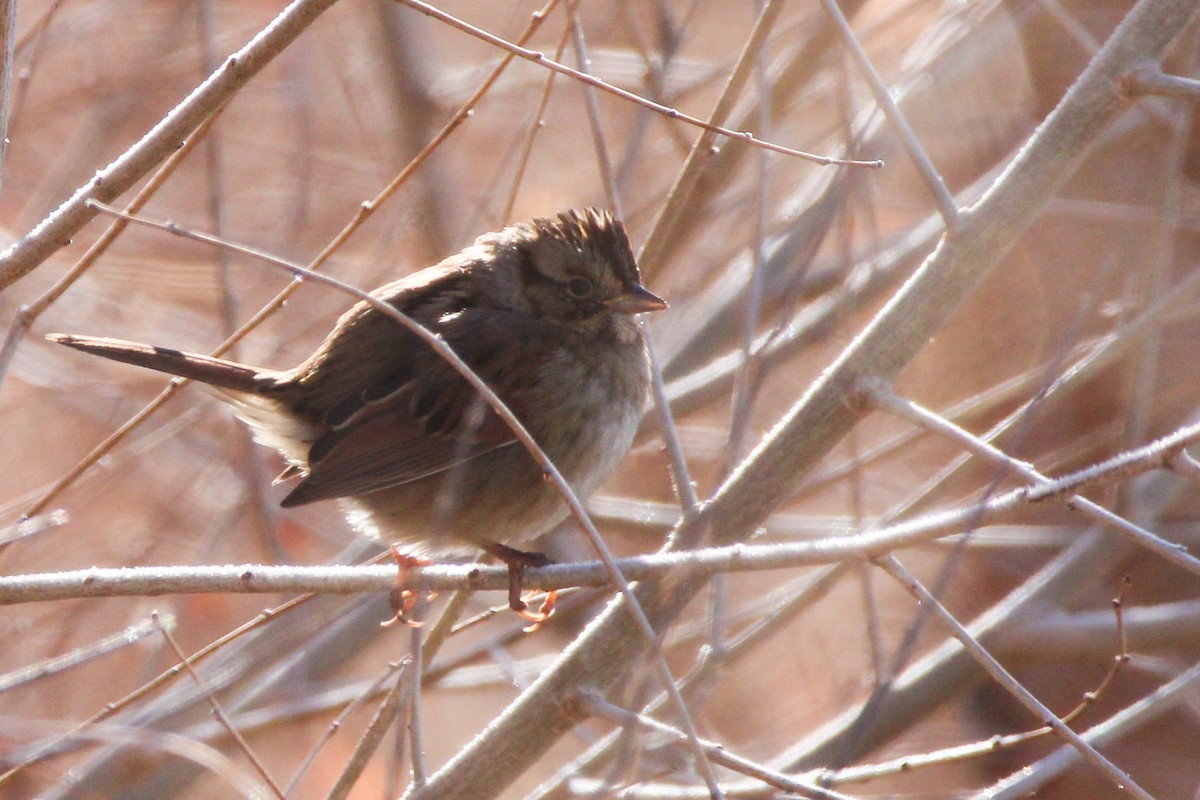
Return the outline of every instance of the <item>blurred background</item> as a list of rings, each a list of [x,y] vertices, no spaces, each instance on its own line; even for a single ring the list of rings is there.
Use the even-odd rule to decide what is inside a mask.
[[[334,503],[281,511],[277,455],[254,445],[230,413],[193,388],[182,388],[70,481],[73,468],[166,388],[165,378],[46,344],[49,331],[111,336],[208,353],[290,284],[289,276],[238,254],[133,225],[65,291],[60,282],[112,221],[100,216],[35,271],[0,294],[3,325],[14,325],[0,383],[0,570],[7,574],[102,566],[333,562],[365,559],[377,545],[356,541]],[[727,125],[793,148],[887,162],[882,170],[830,167],[720,139],[671,232],[643,259],[644,281],[672,306],[646,320],[699,498],[707,498],[934,248],[944,228],[933,198],[820,4],[806,0],[775,11]],[[1200,251],[1200,147],[1194,103],[1144,97],[1112,124],[1013,250],[901,374],[896,391],[948,417],[1050,475],[1082,468],[1196,421],[1200,388],[1197,256]],[[944,653],[945,630],[884,574],[863,564],[733,575],[696,601],[667,637],[676,675],[711,657],[687,695],[703,736],[783,771],[850,768],[1036,728],[1040,724],[980,671]],[[306,265],[434,139],[501,61],[498,49],[394,2],[341,0],[239,92],[141,211]],[[1110,600],[1123,590],[1128,662],[1073,727],[1113,726],[1103,751],[1157,798],[1200,797],[1200,695],[1187,687],[1156,703],[1154,692],[1194,666],[1200,653],[1200,580],[1050,501],[993,525],[898,553],[964,623],[988,613],[998,619],[985,644],[1052,710],[1063,715],[1099,686],[1121,648]],[[0,760],[2,797],[235,797],[256,781],[243,750],[214,722],[208,697],[183,675],[48,751],[38,749],[179,661],[154,631],[99,652],[82,650],[158,616],[189,654],[287,599],[252,594],[40,602],[0,610]],[[581,84],[517,59],[457,126],[331,256],[323,269],[364,289],[431,264],[503,224],[572,207],[619,205],[636,251],[647,240],[700,130],[602,92],[590,102]],[[0,237],[14,242],[126,149],[281,10],[282,3],[32,0],[19,4],[11,123],[0,191]],[[843,11],[960,208],[976,202],[1131,9],[1124,0],[841,0]],[[389,615],[385,598],[327,598],[269,621],[204,661],[199,673],[289,798],[326,797],[379,701],[368,685],[409,652],[409,635],[376,624]],[[697,0],[555,3],[527,46],[578,66],[581,38],[593,73],[617,86],[701,118],[709,117],[762,9],[757,3]],[[995,489],[1020,485],[950,442],[880,413],[866,415],[764,526],[756,542],[833,537],[972,503]],[[426,764],[436,770],[519,694],[608,598],[603,593],[571,603],[536,635],[504,613],[453,636],[431,665],[422,693]],[[1049,767],[1061,741],[1041,739],[835,787],[854,796],[964,797],[986,788],[1070,799],[1123,796],[1092,766]],[[597,796],[671,796],[665,787],[698,787],[690,756],[646,735],[582,764],[575,760],[614,726],[586,721],[497,796],[567,797],[606,779]],[[622,554],[656,551],[679,516],[658,415],[650,409],[635,449],[591,504],[605,539]],[[248,363],[290,368],[309,353],[349,302],[336,291],[305,283],[231,351]],[[1089,497],[1174,542],[1197,545],[1196,485],[1169,472],[1153,472],[1095,490]],[[402,725],[395,725],[348,796],[395,797],[409,780]],[[522,36],[535,4],[455,0],[438,6],[510,41]],[[1180,31],[1164,67],[1176,75],[1197,76],[1197,30]],[[561,560],[591,557],[581,535],[568,524],[543,546]],[[729,772],[741,796],[783,796]],[[657,690],[634,680],[624,701],[635,708]],[[497,592],[472,598],[469,614],[505,602]],[[356,697],[364,699],[326,742],[331,721]],[[890,690],[886,714],[863,702]],[[17,316],[50,292],[54,301]]]

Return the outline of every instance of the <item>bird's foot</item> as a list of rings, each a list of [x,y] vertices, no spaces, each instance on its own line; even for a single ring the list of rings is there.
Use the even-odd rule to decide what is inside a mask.
[[[391,554],[399,567],[395,583],[389,594],[389,601],[395,615],[381,624],[386,627],[394,625],[399,622],[411,627],[421,627],[422,622],[409,616],[419,605],[423,605],[434,597],[433,591],[423,594],[405,588],[409,571],[416,567],[427,566],[436,562],[402,553],[394,544],[390,549]]]
[[[489,543],[483,548],[508,566],[509,576],[508,600],[510,609],[533,624],[523,629],[527,632],[535,632],[553,614],[557,597],[557,590],[548,590],[537,612],[530,611],[528,605],[522,598],[521,582],[524,570],[528,567],[541,567],[553,563],[544,553],[520,550],[496,543]]]

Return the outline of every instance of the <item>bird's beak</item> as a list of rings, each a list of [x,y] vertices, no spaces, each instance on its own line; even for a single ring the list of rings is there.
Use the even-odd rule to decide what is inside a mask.
[[[661,310],[667,308],[668,304],[662,299],[647,289],[639,283],[634,283],[626,292],[610,300],[606,304],[609,309],[619,312],[631,314]]]

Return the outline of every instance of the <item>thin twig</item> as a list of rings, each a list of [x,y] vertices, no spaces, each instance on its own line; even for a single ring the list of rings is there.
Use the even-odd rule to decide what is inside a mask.
[[[152,620],[129,626],[118,632],[91,643],[78,647],[63,655],[28,664],[17,670],[0,675],[0,693],[31,682],[56,675],[64,671],[90,662],[95,659],[136,643],[164,628],[169,629],[174,627],[175,621],[171,615],[158,615]]]
[[[513,181],[500,221],[505,224],[511,219],[518,194],[538,136],[545,125],[545,112],[552,94],[557,73],[553,71],[547,71],[541,96],[525,139],[524,145],[514,170]],[[555,60],[560,61],[571,34],[571,25],[564,28],[555,52]]]
[[[390,690],[372,718],[350,757],[345,764],[334,785],[326,795],[326,800],[345,800],[382,741],[385,735],[409,701],[413,684],[406,672],[412,665],[411,659],[406,658]]]
[[[836,0],[821,0],[825,10],[833,20],[847,49],[866,78],[876,101],[899,136],[906,150],[930,191],[948,229],[953,229],[957,222],[959,213],[954,199],[883,80],[859,42]]]
[[[410,645],[411,649],[409,669],[411,670],[409,695],[410,695],[408,728],[410,756],[412,773],[412,785],[416,787],[424,785],[427,775],[423,737],[421,702],[422,667],[426,660],[423,651],[423,629],[419,626],[415,625],[410,628]]]
[[[1083,740],[1100,747],[1123,733],[1153,720],[1177,706],[1191,693],[1200,677],[1200,663],[1187,670],[1146,696],[1090,728],[1082,734]],[[1015,800],[1036,794],[1038,789],[1079,763],[1083,757],[1077,748],[1067,745],[1038,761],[1026,765],[973,796],[970,800]]]
[[[186,656],[167,626],[160,626],[159,631],[178,659],[178,663],[189,676],[205,696],[211,710],[216,718],[234,740],[255,771],[280,800],[284,798],[282,790],[270,775],[265,766],[236,727],[232,723],[219,701],[196,672],[191,659]],[[158,617],[157,612],[152,614],[152,619],[157,623]]]
[[[690,472],[678,433],[678,429],[663,377],[661,366],[652,340],[643,324],[642,329],[647,338],[651,369],[651,392],[659,419],[659,428],[664,440],[672,481],[685,519],[694,516],[700,508],[700,500]]]
[[[0,69],[0,186],[3,186],[3,175],[9,141],[9,130],[12,107],[14,56],[16,25],[17,0],[0,0]]]
[[[1060,719],[1031,693],[964,629],[941,603],[894,556],[888,556],[875,562],[917,599],[922,605],[931,609],[950,630],[953,635],[991,676],[1033,714],[1076,750],[1082,758],[1096,767],[1120,790],[1129,792],[1142,800],[1153,800],[1152,796]]]
[[[607,204],[618,219],[624,219],[625,215],[622,201],[617,185],[601,120],[596,90],[593,85],[585,83],[582,88],[589,126],[592,137]],[[580,73],[591,76],[592,67],[584,35],[582,21],[578,13],[578,0],[568,0],[569,18],[568,25]]]
[[[1043,726],[1036,729],[1013,734],[996,735],[983,740],[900,757],[881,763],[860,765],[833,770],[821,768],[803,776],[822,784],[867,781],[893,774],[910,773],[916,769],[965,760],[1014,747],[1053,732],[1051,727]],[[1081,701],[1060,720],[1067,725],[1093,704],[1110,685],[1122,667],[1129,662],[1121,602],[1128,583],[1122,585],[1121,596],[1113,601],[1118,643],[1118,651],[1108,671],[1095,688],[1085,693]]]
[[[27,59],[25,67],[18,72],[16,90],[13,94],[10,112],[10,136],[15,125],[21,118],[21,111],[28,93],[28,88],[31,80],[38,72],[44,50],[43,46],[47,38],[46,32],[66,0],[51,0],[50,4],[38,19],[17,42],[14,49],[14,59],[19,56]]]
[[[348,717],[363,704],[382,690],[383,684],[405,665],[401,662],[390,662],[381,673],[364,688],[355,692],[354,697],[348,702],[338,702],[342,706],[337,716],[326,726],[324,734],[310,749],[294,773],[285,790],[285,797],[293,797],[296,787],[315,761],[321,750],[343,727]],[[234,719],[242,728],[247,730],[254,727],[256,721],[252,721],[249,714],[244,714]],[[292,721],[296,720],[301,712],[287,717]],[[203,738],[201,733],[193,730],[192,733],[198,738]],[[321,710],[327,710],[326,706],[321,706]]]
[[[250,429],[240,424],[235,426],[237,445],[241,451],[235,461],[251,496],[249,521],[265,540],[273,555],[279,561],[289,560],[284,553],[277,536],[273,535],[279,514],[269,495],[269,482],[262,450],[256,447]],[[196,131],[206,130],[204,153],[207,209],[211,226],[218,236],[224,237],[229,229],[228,212],[226,153],[221,127],[216,125],[214,115]],[[227,337],[237,330],[241,314],[240,301],[233,282],[232,267],[229,251],[221,250],[217,252],[216,276],[219,290],[219,318],[221,335]],[[204,70],[206,74],[215,71],[220,62],[216,49],[217,27],[217,0],[203,0],[196,5],[196,11]]]

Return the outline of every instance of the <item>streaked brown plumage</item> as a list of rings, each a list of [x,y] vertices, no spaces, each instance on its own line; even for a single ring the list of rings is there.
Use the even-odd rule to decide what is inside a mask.
[[[348,310],[313,354],[293,370],[279,371],[112,339],[52,334],[49,339],[86,352],[194,379],[232,406],[261,442],[277,448],[292,465],[281,477],[300,478],[282,503],[286,508],[329,498],[344,498],[354,527],[411,549],[433,553],[521,545],[544,532],[566,516],[565,502],[505,424],[456,371],[415,335],[364,301]],[[438,264],[388,284],[372,292],[438,335],[500,395],[579,494],[586,497],[614,468],[630,446],[645,400],[648,383],[647,351],[633,314],[665,308],[665,303],[643,287],[623,226],[608,213],[589,209],[521,223],[479,237],[475,243]]]

